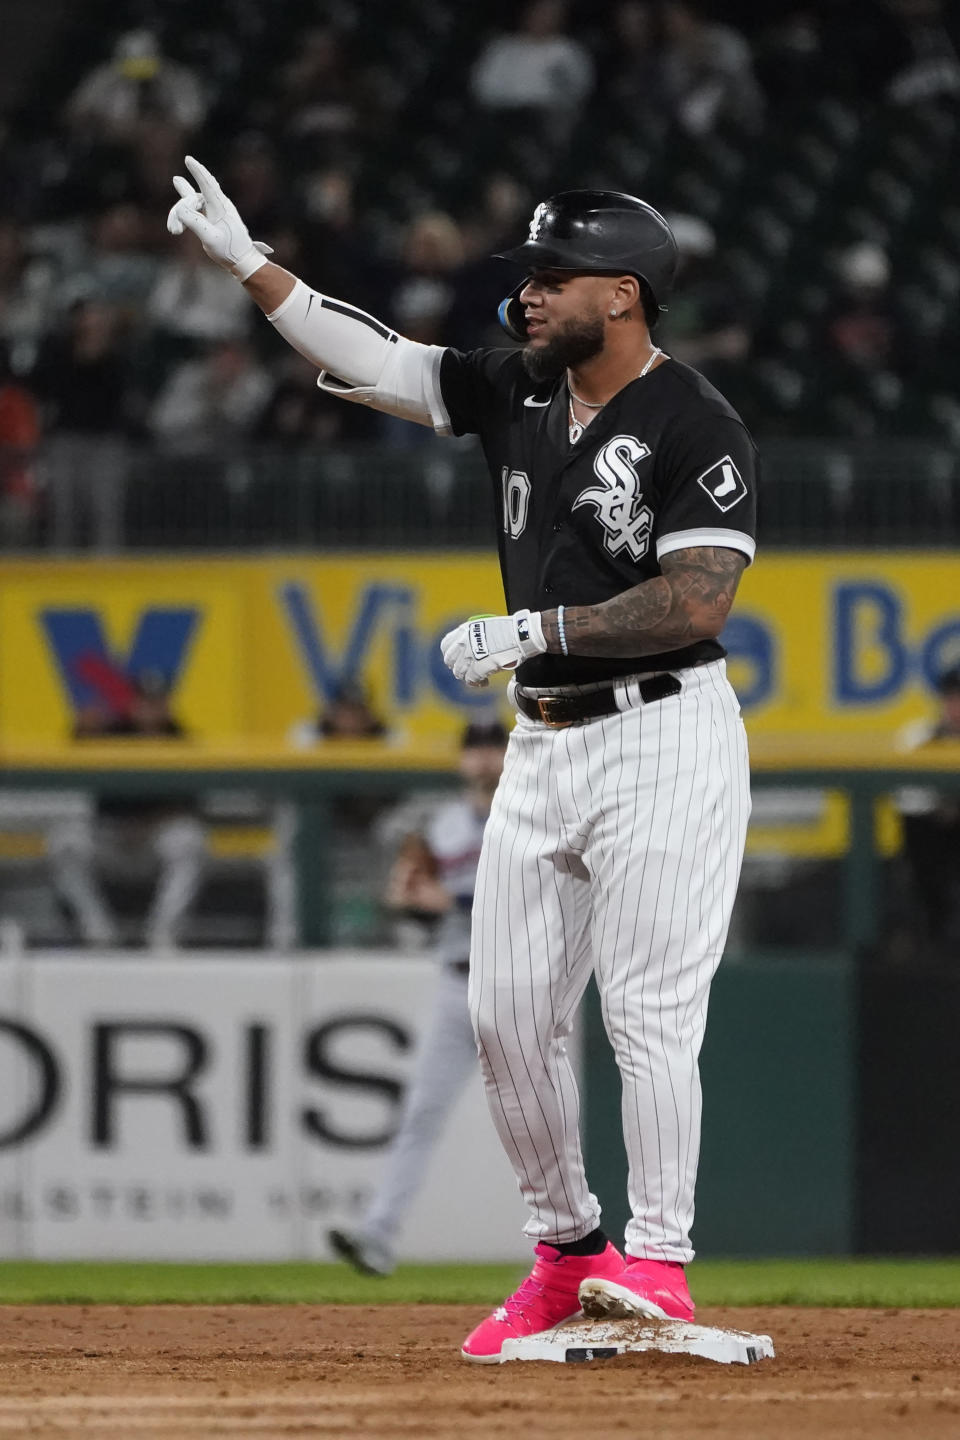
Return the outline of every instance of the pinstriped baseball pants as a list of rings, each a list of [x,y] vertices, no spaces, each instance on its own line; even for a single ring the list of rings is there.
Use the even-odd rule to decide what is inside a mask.
[[[681,694],[644,706],[634,682],[617,682],[619,714],[554,731],[519,714],[484,837],[473,915],[470,1006],[491,1114],[531,1214],[524,1231],[534,1239],[561,1244],[579,1239],[599,1225],[599,1205],[586,1180],[579,1134],[579,1095],[566,1047],[573,1016],[592,972],[596,974],[605,1025],[622,1079],[622,1121],[630,1176],[626,1251],[635,1256],[689,1262],[702,1100],[698,1066],[711,981],[722,955],[739,877],[750,805],[746,737],[723,660],[679,673]]]

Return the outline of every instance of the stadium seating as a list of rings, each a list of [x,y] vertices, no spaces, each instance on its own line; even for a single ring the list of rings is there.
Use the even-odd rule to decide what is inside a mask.
[[[942,456],[960,438],[960,409],[954,378],[960,353],[956,316],[960,290],[960,205],[952,192],[960,151],[960,103],[950,95],[907,106],[852,92],[850,74],[838,62],[824,70],[823,89],[768,96],[769,121],[758,135],[723,120],[704,137],[687,135],[658,109],[645,109],[600,84],[568,140],[554,147],[477,111],[468,97],[467,72],[491,27],[511,19],[511,7],[453,7],[434,0],[335,6],[296,0],[265,14],[240,0],[215,0],[200,18],[185,4],[85,6],[82,22],[63,13],[50,43],[45,80],[13,118],[11,132],[28,143],[11,171],[9,212],[24,222],[30,245],[66,264],[90,157],[64,122],[62,105],[84,71],[107,55],[118,32],[147,20],[158,27],[167,54],[201,74],[213,100],[205,126],[189,143],[218,165],[238,132],[261,131],[272,143],[295,216],[303,208],[306,171],[342,163],[355,179],[361,221],[384,265],[395,264],[406,223],[423,209],[439,208],[466,219],[485,179],[494,169],[514,175],[534,195],[574,183],[638,190],[664,211],[688,211],[708,221],[715,231],[717,264],[753,338],[749,356],[723,371],[723,387],[761,440],[829,441],[815,462],[810,451],[779,451],[767,469],[790,468],[789,497],[770,505],[784,536],[837,517],[837,473],[847,464],[845,447],[918,436]],[[313,465],[275,447],[233,463],[193,465],[186,481],[152,466],[128,489],[124,531],[133,546],[315,541],[320,534],[371,538],[372,506],[345,478],[344,460],[332,451]],[[340,33],[368,106],[352,135],[289,142],[277,109],[278,76],[306,26],[327,23]],[[898,343],[881,365],[857,367],[825,356],[823,335],[836,306],[838,256],[862,240],[882,247],[892,266],[891,304]],[[940,458],[927,480],[923,462],[909,463],[900,480],[928,487],[919,510],[883,486],[856,510],[856,533],[870,514],[885,533],[957,521],[956,470]],[[390,501],[389,532],[405,542],[423,534],[422,516],[469,541],[477,515],[463,491],[435,473],[418,478],[405,473],[399,514]],[[129,340],[143,386],[156,394],[165,362],[163,345],[139,327]],[[393,469],[392,441],[372,470]],[[28,533],[28,543],[43,542],[42,524]],[[603,37],[586,27],[582,38],[598,44]],[[120,184],[119,171],[106,167],[109,184]]]

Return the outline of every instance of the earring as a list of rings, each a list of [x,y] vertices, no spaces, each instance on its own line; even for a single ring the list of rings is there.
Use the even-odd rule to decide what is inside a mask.
[[[615,310],[611,309],[609,313],[610,318],[617,318],[618,312]]]

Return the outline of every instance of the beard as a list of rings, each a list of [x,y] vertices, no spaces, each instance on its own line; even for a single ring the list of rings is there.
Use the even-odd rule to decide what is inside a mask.
[[[568,368],[575,368],[599,354],[604,346],[604,321],[600,315],[589,317],[573,318],[564,322],[556,335],[536,350],[529,344],[522,350],[522,361],[527,374],[537,383],[557,378]]]

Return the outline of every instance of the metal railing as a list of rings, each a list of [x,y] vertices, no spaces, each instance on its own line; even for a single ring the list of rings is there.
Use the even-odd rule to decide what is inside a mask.
[[[437,548],[487,547],[498,521],[483,455],[475,441],[443,441],[426,433],[409,447],[369,443],[291,450],[254,445],[224,456],[171,457],[115,440],[57,437],[32,457],[19,456],[12,468],[0,453],[0,551],[11,552],[96,550],[100,552],[196,549]],[[763,544],[777,546],[938,546],[960,542],[960,452],[947,444],[922,440],[820,441],[778,439],[761,442],[762,472],[760,531]],[[16,494],[4,489],[4,474],[17,474]]]

